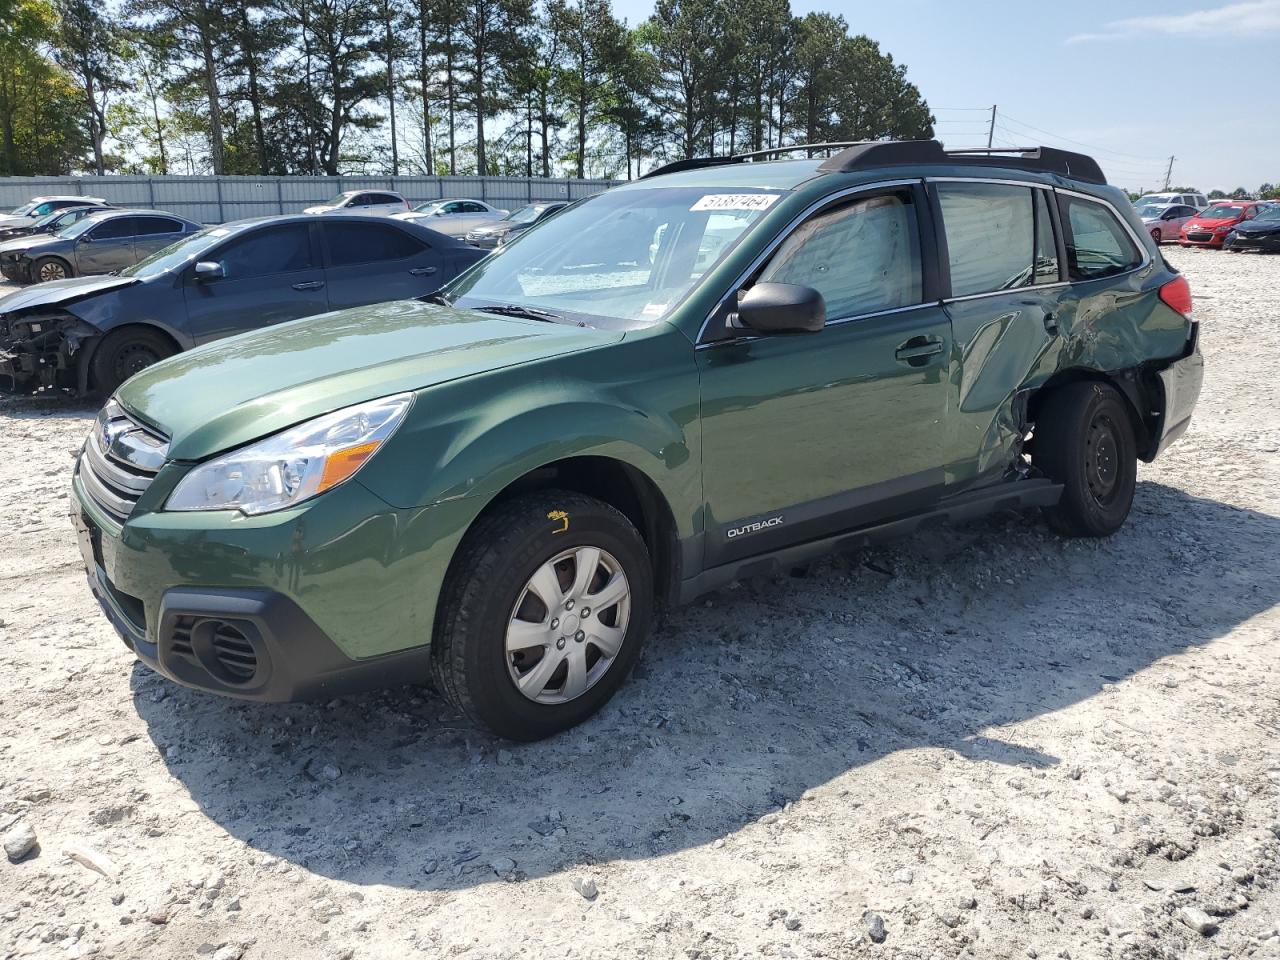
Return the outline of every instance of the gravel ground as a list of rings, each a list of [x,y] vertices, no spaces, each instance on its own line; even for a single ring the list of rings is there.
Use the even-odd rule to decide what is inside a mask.
[[[1189,958],[1280,957],[1280,537],[1280,259],[1172,249],[1167,254],[1192,280],[1209,368],[1194,428],[1158,464],[1142,467],[1131,523],[1108,542],[1064,542],[1030,516],[1005,515],[815,566],[806,577],[742,583],[667,618],[636,675],[602,716],[543,745],[505,745],[465,727],[436,696],[413,687],[320,705],[247,705],[181,689],[138,667],[95,608],[65,514],[69,467],[93,411],[47,401],[0,404],[0,833],[20,851],[24,823],[39,845],[16,864],[0,859],[0,957],[352,958],[952,957]]]

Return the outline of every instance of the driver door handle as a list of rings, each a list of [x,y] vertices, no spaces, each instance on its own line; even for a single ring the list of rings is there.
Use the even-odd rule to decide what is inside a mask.
[[[438,270],[438,267],[434,266],[429,266],[427,267],[423,267],[413,268],[409,270],[409,273],[414,276],[419,276],[435,274]]]
[[[310,281],[292,284],[292,289],[299,291],[310,291],[322,289],[325,285],[324,281]]]
[[[915,366],[919,366],[927,362],[928,358],[943,352],[944,344],[940,338],[919,336],[908,340],[898,347],[895,353],[896,360]]]

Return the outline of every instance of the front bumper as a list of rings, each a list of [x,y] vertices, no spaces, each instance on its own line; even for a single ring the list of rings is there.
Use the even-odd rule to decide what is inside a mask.
[[[19,255],[6,255],[0,254],[0,274],[9,281],[26,284],[30,282],[30,265],[25,258]]]
[[[1222,234],[1198,230],[1179,234],[1179,245],[1186,247],[1198,246],[1203,247],[1219,247],[1223,246],[1227,234]]]
[[[447,530],[448,509],[393,510],[353,480],[303,507],[268,520],[220,514],[142,513],[120,525],[104,514],[84,489],[78,468],[72,482],[71,515],[93,595],[119,636],[143,663],[170,679],[187,686],[238,698],[276,702],[326,698],[376,687],[425,681],[428,675],[431,635],[438,590],[460,533]],[[162,486],[163,472],[152,486]]]
[[[1226,248],[1231,250],[1280,252],[1280,232],[1267,234],[1249,235],[1231,234],[1225,244]]]

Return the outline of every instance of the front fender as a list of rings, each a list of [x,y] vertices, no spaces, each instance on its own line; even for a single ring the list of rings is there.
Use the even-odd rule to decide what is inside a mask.
[[[693,533],[701,498],[697,374],[690,343],[671,327],[631,333],[622,341],[604,348],[540,361],[442,385],[420,392],[408,422],[360,474],[360,482],[391,505],[410,507],[461,499],[474,501],[476,513],[508,486],[534,470],[565,458],[585,456],[605,457],[630,465],[649,478],[669,502],[681,536]]]

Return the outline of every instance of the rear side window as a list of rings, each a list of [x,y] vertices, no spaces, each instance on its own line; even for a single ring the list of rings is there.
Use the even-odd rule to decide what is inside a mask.
[[[1104,204],[1071,195],[1059,194],[1061,215],[1065,226],[1069,276],[1072,281],[1094,280],[1126,272],[1140,266],[1143,257],[1137,246],[1114,214]]]
[[[177,233],[182,232],[182,225],[177,221],[162,217],[139,217],[136,222],[136,233],[140,236],[144,236]]]
[[[1032,188],[988,183],[939,183],[938,190],[948,250],[952,296],[959,297],[1030,286],[1036,277],[1033,265],[1038,248],[1034,197]],[[1046,258],[1055,256],[1050,223],[1048,241],[1043,243]]]
[[[917,304],[922,300],[922,271],[916,215],[910,192],[905,191],[859,199],[809,219],[786,238],[760,276],[758,281],[797,284],[815,288],[824,296],[828,319],[837,320]]]
[[[425,249],[425,245],[402,230],[388,225],[364,223],[325,223],[324,227],[328,241],[331,265],[335,267],[386,260],[397,260],[417,255]]]
[[[1052,217],[1049,204],[1049,194],[1047,190],[1033,189],[1036,238],[1034,280],[1035,284],[1055,283],[1061,280],[1058,254]]]
[[[299,271],[314,267],[308,224],[289,224],[260,230],[231,241],[215,256],[222,263],[227,280],[240,280]]]
[[[95,241],[114,239],[132,238],[135,230],[135,221],[139,218],[131,217],[118,217],[98,224],[91,228],[90,234]]]

